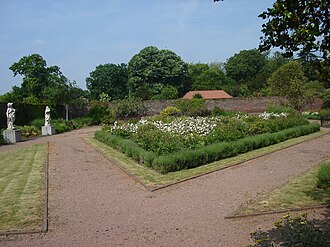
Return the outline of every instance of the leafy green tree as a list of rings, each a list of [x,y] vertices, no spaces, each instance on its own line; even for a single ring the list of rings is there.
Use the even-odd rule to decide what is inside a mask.
[[[107,94],[110,98],[115,100],[118,99],[123,99],[127,94],[127,86],[128,74],[127,65],[125,64],[115,65],[117,64],[105,64],[103,65],[98,65],[95,70],[90,73],[89,77],[86,78],[87,87],[91,94],[91,98],[96,100],[100,99],[101,94],[103,93]]]
[[[4,95],[7,99],[12,98],[14,102],[39,103],[45,103],[54,105],[57,104],[67,104],[76,100],[84,96],[84,91],[76,86],[76,82],[70,82],[61,72],[59,66],[53,66],[47,67],[46,61],[38,54],[34,54],[22,57],[19,61],[13,64],[10,68],[13,72],[14,76],[19,75],[23,76],[23,81],[20,87],[14,86],[11,92]]]
[[[272,75],[269,80],[269,86],[271,94],[278,96],[283,96],[287,98],[292,107],[298,110],[301,110],[306,100],[306,89],[307,79],[304,75],[303,67],[299,62],[293,61],[282,66],[275,71]]]
[[[237,83],[240,84],[247,84],[248,88],[252,90],[259,87],[254,85],[255,78],[260,74],[266,64],[266,54],[262,53],[256,49],[249,50],[243,50],[228,59],[226,65],[225,63],[225,68],[227,75]]]
[[[56,76],[59,72],[59,68],[56,66],[47,67],[46,61],[38,54],[33,54],[31,55],[22,57],[19,61],[13,64],[9,69],[13,71],[14,75],[15,76],[19,75],[23,76],[23,81],[21,86],[24,97],[33,96],[39,99],[42,98],[42,93],[43,89],[49,85],[50,81],[51,75],[55,75]]]
[[[258,16],[268,21],[262,25],[262,31],[265,36],[261,38],[260,49],[263,50],[268,50],[272,47],[278,47],[285,50],[288,56],[292,56],[294,52],[300,51],[305,52],[312,52],[316,51],[321,53],[321,55],[328,65],[329,63],[330,37],[329,6],[329,0],[276,0],[272,8],[269,8]]]
[[[128,64],[128,71],[129,77],[128,82],[128,86],[131,96],[139,97],[143,99],[150,99],[158,90],[154,88],[160,85],[169,85],[175,87],[178,91],[180,95],[184,93],[185,89],[186,75],[188,66],[181,58],[172,51],[168,50],[161,50],[156,47],[150,46],[143,49],[137,54],[132,57]]]
[[[177,99],[178,97],[178,91],[175,87],[168,85],[167,85],[163,87],[162,88],[159,94],[153,96],[152,99],[155,100],[164,100]]]
[[[233,81],[228,77],[226,75],[220,68],[220,67],[214,64],[211,66],[207,64],[200,64],[192,65],[193,64],[189,65],[189,71],[192,70],[189,74],[192,82],[192,89],[195,90],[216,90],[221,89],[226,91],[230,91],[232,84],[233,86]]]

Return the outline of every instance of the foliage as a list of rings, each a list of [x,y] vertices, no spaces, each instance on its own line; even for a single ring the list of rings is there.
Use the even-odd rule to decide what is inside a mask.
[[[227,111],[217,106],[216,106],[212,109],[211,114],[213,116],[232,116],[232,117],[236,115],[238,113],[231,111]]]
[[[147,166],[150,166],[153,160],[156,156],[156,155],[151,152],[146,151],[144,150],[135,143],[131,141],[123,139],[121,137],[109,134],[108,132],[99,130],[95,132],[94,137],[98,140],[114,148],[115,148],[119,149],[123,151],[130,157],[141,163],[142,163]]]
[[[330,89],[325,90],[322,94],[321,92],[321,98],[323,102],[323,107],[326,108],[330,108]]]
[[[305,111],[301,113],[303,114],[302,115],[308,119],[315,120],[320,120],[320,117],[319,112],[311,112]]]
[[[142,100],[138,98],[133,98],[129,99],[126,99],[113,101],[112,106],[112,113],[113,117],[118,118],[131,118],[136,117],[143,116],[145,112],[145,107]]]
[[[167,86],[161,86],[160,93],[153,96],[152,99],[153,100],[164,100],[177,99],[178,97],[178,91],[176,87],[169,85],[165,85]]]
[[[11,99],[15,102],[37,103],[41,103],[54,104],[52,105],[67,103],[74,101],[84,96],[85,94],[83,90],[77,87],[75,82],[70,82],[61,72],[59,66],[52,66],[48,67],[46,62],[39,54],[34,54],[22,57],[19,61],[13,64],[10,68],[13,72],[14,76],[20,75],[23,76],[23,81],[20,87],[14,86],[11,91],[3,96],[5,100]]]
[[[294,218],[288,213],[280,220],[274,223],[275,229],[267,232],[259,230],[251,233],[251,237],[255,243],[254,245],[250,245],[250,247],[263,247],[286,246],[315,246],[322,247],[328,246],[330,238],[329,233],[325,232],[319,228],[311,221],[307,219],[307,214],[303,214],[299,216]]]
[[[177,116],[181,114],[181,110],[177,108],[172,106],[169,106],[167,107],[160,112],[160,116],[166,117],[169,116]]]
[[[110,102],[111,98],[109,95],[103,92],[100,94],[100,96],[99,101],[102,102]]]
[[[309,124],[288,129],[278,132],[270,134],[267,133],[256,136],[248,137],[231,142],[225,142],[215,143],[207,146],[192,150],[182,150],[172,154],[164,155],[158,157],[153,160],[152,167],[162,173],[166,173],[199,166],[215,161],[234,156],[238,154],[248,152],[258,148],[267,146],[284,141],[288,139],[315,132],[319,130],[319,125],[315,124]]]
[[[292,114],[296,113],[295,109],[293,109],[293,108],[289,106],[284,104],[284,105],[269,104],[267,107],[267,108],[266,112],[273,113],[285,113]]]
[[[267,19],[267,23],[262,25],[262,31],[265,35],[261,40],[260,49],[264,50],[268,50],[272,47],[278,47],[285,50],[288,56],[292,56],[294,52],[299,51],[306,52],[317,51],[321,53],[324,60],[329,62],[329,55],[330,45],[329,41],[330,37],[329,35],[330,23],[328,20],[329,12],[329,2],[326,0],[312,0],[308,1],[302,0],[289,1],[285,0],[276,0],[272,8],[269,8],[258,16],[264,19]]]
[[[330,161],[328,161],[321,165],[321,167],[319,169],[317,176],[317,187],[323,189],[325,189],[330,188]]]
[[[54,126],[55,130],[56,133],[58,134],[63,133],[69,131],[73,129],[73,124],[70,122],[66,120],[62,119],[57,119],[52,121],[52,126]]]
[[[106,123],[106,124],[110,123],[110,118],[111,118],[110,114],[110,110],[109,103],[105,102],[96,101],[92,101],[90,105],[90,108],[87,116],[91,119],[92,125],[97,125],[101,123]]]
[[[293,61],[286,64],[281,67],[274,72],[268,81],[270,89],[272,95],[285,96],[289,102],[292,107],[298,110],[302,109],[303,105],[305,104],[306,98],[306,92],[303,87],[306,85],[307,79],[304,75],[303,69],[302,65],[297,62]]]
[[[27,138],[34,137],[40,135],[40,131],[39,128],[38,128],[34,126],[30,126],[24,125],[26,126],[18,126],[17,128],[21,131],[21,135]]]
[[[0,129],[0,146],[5,144],[6,143],[3,136],[3,129]]]
[[[234,83],[224,72],[220,65],[214,64],[211,65],[207,64],[198,63],[196,64],[189,64],[188,69],[188,77],[191,82],[193,90],[224,90],[230,92],[232,87]]]
[[[86,116],[78,118],[76,118],[70,121],[73,123],[73,128],[76,129],[82,128],[85,127],[94,125],[94,119],[90,117]]]
[[[122,99],[126,96],[127,92],[127,88],[128,74],[127,65],[125,64],[115,65],[117,64],[106,64],[102,65],[98,65],[94,71],[92,71],[86,79],[86,84],[91,94],[91,98],[95,100],[99,100],[102,93],[106,94],[112,99]]]
[[[255,49],[250,50],[243,50],[228,59],[226,65],[225,63],[225,68],[227,75],[237,83],[240,84],[246,84],[250,90],[256,88],[253,84],[256,77],[263,69],[266,64],[266,55],[262,53]]]
[[[307,133],[309,131],[317,131],[319,125],[310,127],[307,120],[297,115],[288,115],[284,113],[279,114],[273,113],[264,113],[257,116],[244,116],[239,115],[236,117],[213,117],[209,118],[201,117],[197,117],[171,118],[172,121],[156,119],[143,119],[136,123],[119,123],[115,122],[113,126],[106,127],[106,130],[112,134],[124,138],[130,139],[137,143],[140,147],[157,155],[171,155],[177,152],[181,153],[187,150],[194,150],[205,147],[206,148],[210,144],[224,143],[242,140],[250,136],[251,138],[257,134],[276,133],[280,133],[272,137],[267,136],[265,140],[259,140],[254,144],[255,138],[251,144],[247,143],[246,140],[239,144],[233,150],[244,150],[261,145],[270,145],[269,143],[277,143],[292,137]],[[219,157],[218,151],[226,153],[225,151],[217,147],[210,150],[215,153],[212,157]],[[173,160],[172,156],[169,158],[161,158],[162,164],[166,160]],[[307,126],[295,130],[289,129],[296,126]],[[176,156],[175,160],[181,159]],[[288,128],[289,132],[285,132]]]
[[[204,99],[196,98],[194,98],[189,100],[185,99],[179,99],[174,101],[173,103],[176,108],[180,109],[183,115],[190,116],[204,116],[209,115],[209,110],[208,112],[207,107]]]
[[[187,70],[187,64],[177,55],[173,51],[167,50],[160,50],[156,47],[150,46],[144,48],[137,54],[132,57],[128,64],[128,75],[129,73],[128,86],[130,95],[144,99],[151,99],[154,95],[158,93],[158,88],[160,87],[169,85],[175,87],[181,96],[185,90],[185,81]]]
[[[193,99],[203,99],[203,96],[199,93],[197,93],[193,95]]]

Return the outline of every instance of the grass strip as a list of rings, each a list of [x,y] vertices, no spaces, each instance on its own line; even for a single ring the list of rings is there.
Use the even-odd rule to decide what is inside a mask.
[[[269,146],[236,156],[218,161],[194,168],[163,174],[157,172],[145,166],[139,164],[119,151],[118,151],[99,141],[92,137],[84,138],[87,143],[104,154],[108,158],[113,161],[134,176],[135,176],[147,186],[154,188],[164,186],[194,177],[238,164],[254,158],[280,150],[302,142],[310,140],[330,133],[329,131],[320,130],[322,131],[292,139],[270,146]]]
[[[0,154],[0,231],[16,231],[27,230],[29,231],[42,229],[43,225],[44,202],[45,190],[45,185],[44,181],[45,177],[45,171],[44,169],[47,157],[47,143],[29,146]]]
[[[320,167],[319,165],[312,168],[304,174],[290,181],[284,185],[263,196],[258,198],[255,200],[240,208],[234,215],[243,215],[267,212],[276,211],[299,208],[311,207],[315,207],[321,205],[325,205],[329,202],[330,198],[330,188],[326,189],[317,189],[317,174]]]

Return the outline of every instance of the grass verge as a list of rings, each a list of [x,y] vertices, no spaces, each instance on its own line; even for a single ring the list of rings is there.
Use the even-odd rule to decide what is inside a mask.
[[[329,202],[330,198],[330,188],[326,189],[317,189],[317,174],[320,166],[316,166],[311,169],[303,175],[293,179],[284,185],[265,195],[249,203],[238,210],[235,215],[242,215],[284,210],[291,209],[309,207],[313,207],[321,205],[325,205]]]
[[[46,192],[45,183],[45,165],[47,157],[47,143],[38,144],[3,153],[0,154],[0,232],[13,231],[28,231],[41,230],[43,226],[44,198]]]
[[[87,143],[104,154],[108,158],[124,169],[132,175],[137,177],[143,184],[152,189],[153,189],[189,179],[193,177],[198,176],[235,165],[246,161],[290,146],[319,137],[326,134],[330,133],[329,131],[320,131],[312,134],[292,139],[270,146],[259,149],[233,157],[225,159],[191,169],[188,169],[175,172],[171,172],[166,174],[161,174],[145,166],[139,164],[126,156],[122,153],[102,143],[91,137],[84,139]]]

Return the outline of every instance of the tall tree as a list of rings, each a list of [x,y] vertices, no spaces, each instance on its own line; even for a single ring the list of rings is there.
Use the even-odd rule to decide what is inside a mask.
[[[330,37],[329,7],[330,3],[329,0],[276,0],[272,8],[269,8],[258,16],[268,21],[262,25],[262,31],[265,36],[261,38],[260,49],[263,50],[268,50],[272,47],[278,47],[285,50],[287,55],[292,56],[294,52],[300,51],[305,53],[312,52],[319,52],[328,65],[329,63]]]
[[[21,86],[25,97],[31,96],[38,98],[42,98],[42,92],[44,88],[48,86],[50,74],[59,72],[59,68],[56,66],[50,67],[48,68],[45,60],[38,54],[33,54],[31,55],[22,57],[19,61],[13,64],[9,69],[13,71],[15,77],[19,74],[19,75],[23,76],[23,81]]]
[[[287,98],[291,105],[293,107],[298,110],[301,110],[306,100],[306,91],[305,89],[307,85],[307,79],[304,74],[304,70],[302,65],[296,61],[292,61],[282,66],[275,71],[272,75],[269,80],[269,86],[271,94],[274,95],[283,96]]]
[[[38,54],[34,54],[22,57],[19,61],[13,64],[10,68],[13,72],[14,76],[19,75],[23,76],[23,81],[20,87],[15,86],[11,93],[7,94],[6,97],[15,97],[16,101],[21,101],[31,103],[47,103],[52,104],[69,103],[84,95],[83,90],[82,90],[75,85],[77,84],[71,82],[63,75],[58,66],[53,66],[47,67],[46,61]]]
[[[119,99],[123,99],[127,94],[127,86],[128,74],[127,65],[122,63],[118,65],[114,64],[110,64],[98,65],[95,70],[90,73],[89,77],[86,78],[86,83],[89,90],[91,94],[91,99],[99,100],[102,93],[107,94],[110,98],[114,100]]]
[[[228,59],[225,65],[225,69],[228,76],[233,79],[236,83],[241,84],[246,84],[250,90],[257,88],[254,84],[254,80],[263,69],[266,64],[266,54],[262,53],[256,49],[252,49],[250,50],[243,50]]]
[[[137,54],[132,57],[128,64],[128,70],[129,76],[128,85],[130,92],[133,96],[139,97],[145,99],[150,99],[155,93],[159,91],[157,88],[168,85],[175,87],[179,92],[180,96],[184,91],[187,69],[187,64],[177,55],[173,51],[167,50],[161,50],[156,47],[150,46],[143,49]]]
[[[189,66],[189,73],[192,83],[192,89],[195,90],[220,90],[220,89],[228,91],[234,82],[228,77],[226,75],[220,68],[220,67],[213,64],[211,66],[207,64],[200,64],[200,63],[195,65],[191,64]]]

